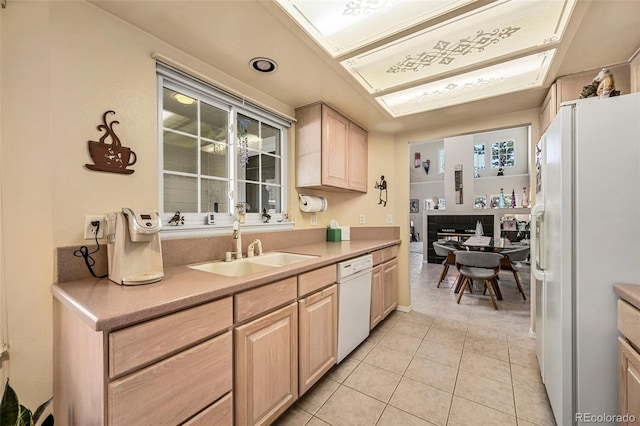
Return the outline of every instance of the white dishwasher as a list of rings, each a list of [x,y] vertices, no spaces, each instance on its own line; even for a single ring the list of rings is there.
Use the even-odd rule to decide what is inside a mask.
[[[363,341],[368,337],[370,328],[370,316],[372,273],[373,261],[371,254],[337,263],[338,305],[338,355],[337,362],[339,363]]]

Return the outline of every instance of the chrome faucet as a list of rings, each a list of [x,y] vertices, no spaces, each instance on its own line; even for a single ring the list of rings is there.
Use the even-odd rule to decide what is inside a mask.
[[[238,221],[234,221],[233,226],[233,237],[236,241],[236,259],[240,259],[243,257],[242,252],[242,244],[240,226],[240,222]]]
[[[248,246],[248,250],[247,257],[253,257],[254,255],[259,256],[262,254],[262,244],[260,239],[256,239]]]

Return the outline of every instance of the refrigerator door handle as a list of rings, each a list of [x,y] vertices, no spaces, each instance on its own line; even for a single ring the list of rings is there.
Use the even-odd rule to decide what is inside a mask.
[[[532,231],[531,246],[531,270],[533,275],[537,280],[544,281],[545,272],[544,272],[546,264],[544,257],[545,255],[542,249],[542,240],[541,242],[543,232],[542,228],[544,221],[544,214],[545,208],[544,204],[536,204],[531,211],[531,227]],[[539,222],[538,217],[542,218]]]

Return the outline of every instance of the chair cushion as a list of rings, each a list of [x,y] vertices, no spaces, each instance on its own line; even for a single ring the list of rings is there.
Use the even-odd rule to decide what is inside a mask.
[[[490,269],[466,266],[462,266],[458,269],[460,273],[470,278],[475,279],[490,279],[496,275],[495,269]]]

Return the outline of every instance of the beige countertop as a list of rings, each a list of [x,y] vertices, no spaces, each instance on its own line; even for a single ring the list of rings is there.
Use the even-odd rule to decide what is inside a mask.
[[[640,310],[640,285],[634,284],[617,284],[613,287],[615,292],[619,297],[635,307]]]
[[[399,240],[357,240],[338,242],[324,242],[290,247],[276,251],[302,254],[315,255],[319,257],[241,277],[229,277],[196,270],[183,265],[165,268],[163,280],[157,283],[137,286],[122,286],[105,279],[85,279],[54,284],[51,289],[53,296],[81,317],[83,321],[97,331],[107,331],[130,325],[213,300],[344,260],[400,243]]]

